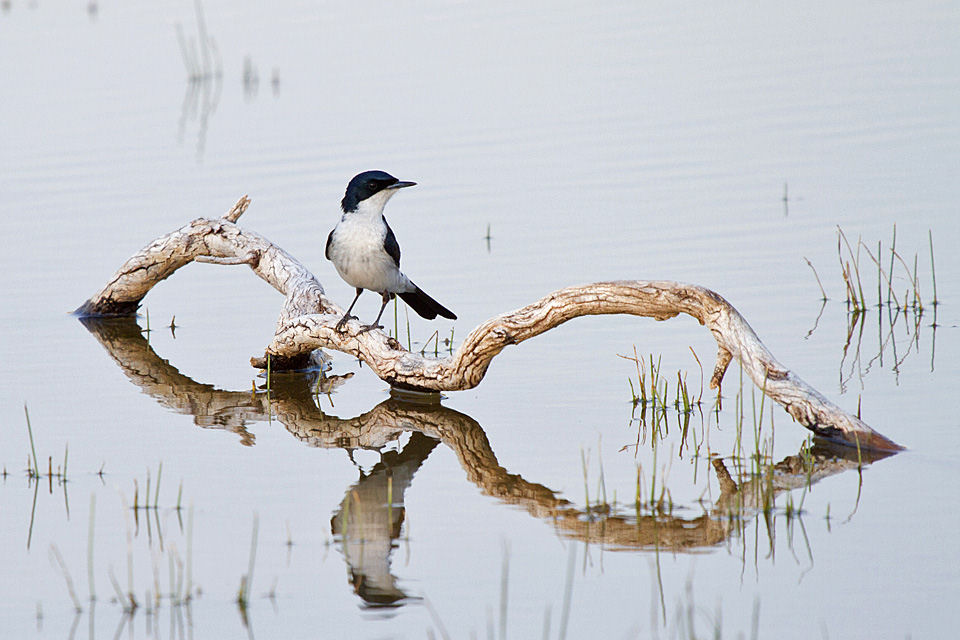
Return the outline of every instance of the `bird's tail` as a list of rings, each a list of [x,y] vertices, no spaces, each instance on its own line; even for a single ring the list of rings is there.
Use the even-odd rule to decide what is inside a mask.
[[[431,320],[435,318],[439,315],[445,318],[455,320],[457,316],[438,302],[432,298],[415,285],[413,285],[414,289],[413,291],[402,292],[398,294],[407,304],[423,318]]]

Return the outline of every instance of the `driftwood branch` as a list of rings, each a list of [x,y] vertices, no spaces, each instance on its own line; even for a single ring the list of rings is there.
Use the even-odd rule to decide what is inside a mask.
[[[154,241],[124,263],[105,287],[76,310],[80,316],[112,316],[133,315],[149,289],[192,260],[223,264],[246,264],[285,297],[275,334],[263,357],[251,358],[252,365],[265,369],[268,357],[275,371],[304,367],[315,349],[332,349],[358,356],[382,379],[397,388],[430,391],[452,391],[473,388],[482,380],[492,359],[506,347],[526,340],[583,315],[628,314],[665,320],[685,312],[710,330],[718,346],[717,359],[710,382],[711,388],[719,388],[728,365],[736,357],[756,385],[788,411],[799,423],[818,435],[861,448],[894,451],[903,448],[836,406],[775,359],[739,312],[720,295],[701,286],[668,281],[622,281],[597,283],[560,289],[523,308],[490,319],[474,329],[450,357],[436,358],[410,352],[382,331],[361,332],[361,324],[351,320],[342,334],[334,328],[344,310],[326,296],[321,284],[304,265],[265,238],[234,224],[250,203],[245,195],[222,219],[198,219]]]

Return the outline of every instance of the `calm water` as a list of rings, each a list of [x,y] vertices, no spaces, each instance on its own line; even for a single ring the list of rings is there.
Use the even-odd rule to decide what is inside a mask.
[[[952,632],[960,571],[957,460],[960,424],[950,403],[960,383],[960,211],[960,9],[949,3],[871,3],[740,10],[701,6],[557,3],[542,7],[444,2],[352,7],[207,1],[202,8],[217,77],[190,83],[176,31],[198,52],[199,17],[190,1],[135,6],[12,1],[0,11],[0,195],[5,231],[0,318],[0,491],[0,637],[132,637],[702,637],[944,637]],[[192,264],[148,295],[138,323],[82,324],[67,313],[100,288],[122,261],[149,241],[199,216],[218,216],[245,192],[254,202],[241,221],[306,262],[342,304],[353,295],[321,254],[347,179],[371,167],[420,183],[390,203],[387,214],[404,250],[404,271],[460,317],[456,323],[410,320],[411,341],[423,344],[434,330],[456,342],[482,321],[566,285],[613,278],[662,278],[702,283],[730,299],[784,365],[910,451],[863,467],[818,451],[809,489],[797,458],[808,435],[782,409],[765,404],[759,440],[754,435],[760,393],[730,368],[719,413],[707,395],[687,426],[674,409],[661,427],[629,403],[634,364],[616,354],[655,355],[673,395],[678,369],[698,394],[701,375],[690,349],[710,368],[715,344],[694,321],[584,318],[500,354],[479,389],[450,394],[440,409],[391,402],[384,384],[346,355],[332,355],[333,388],[318,395],[311,375],[277,380],[269,403],[248,360],[269,342],[281,299],[245,269]],[[898,253],[916,275],[926,307],[922,316],[871,310],[855,324],[846,309],[837,254],[837,226],[889,262],[894,223]],[[750,496],[749,456],[758,441],[777,463],[775,505],[768,515],[745,503],[735,519],[711,459],[719,459]],[[68,481],[30,482],[23,470],[31,451],[23,406],[28,406],[40,467],[67,468]],[[245,616],[234,603],[257,526],[254,573]],[[876,265],[860,250],[865,294],[876,299]],[[892,285],[901,300],[913,285],[897,262]],[[142,606],[130,617],[114,599],[131,589]],[[938,307],[935,319],[928,231],[934,237]],[[148,482],[158,509],[132,511],[134,494],[142,505]],[[664,497],[660,510],[634,506],[640,472],[642,501]],[[804,258],[813,262],[831,299],[821,308],[819,287]],[[363,317],[375,315],[379,299],[369,293],[358,306]],[[190,590],[191,605],[175,605],[169,593]],[[84,610],[76,616],[63,566]],[[402,307],[398,334],[408,339]]]

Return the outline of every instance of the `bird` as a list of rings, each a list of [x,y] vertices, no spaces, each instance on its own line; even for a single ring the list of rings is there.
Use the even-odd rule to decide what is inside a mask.
[[[399,270],[401,254],[399,244],[383,213],[383,209],[391,197],[400,189],[414,186],[416,182],[402,181],[384,171],[374,170],[360,173],[350,180],[341,203],[342,214],[338,223],[328,236],[325,249],[325,257],[332,262],[340,277],[348,284],[356,289],[356,296],[344,315],[336,325],[336,331],[342,332],[354,306],[364,290],[374,291],[382,296],[382,305],[374,323],[363,326],[361,333],[382,327],[379,322],[387,303],[398,295],[423,318],[432,320],[439,316],[455,320],[456,315],[424,292]]]

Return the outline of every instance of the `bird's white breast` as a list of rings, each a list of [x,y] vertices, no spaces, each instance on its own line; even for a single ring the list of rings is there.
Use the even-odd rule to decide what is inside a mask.
[[[384,241],[386,234],[386,224],[376,224],[365,216],[347,215],[340,222],[334,230],[330,248],[330,258],[342,279],[351,286],[378,292],[398,292],[406,290],[408,282],[384,248]]]

